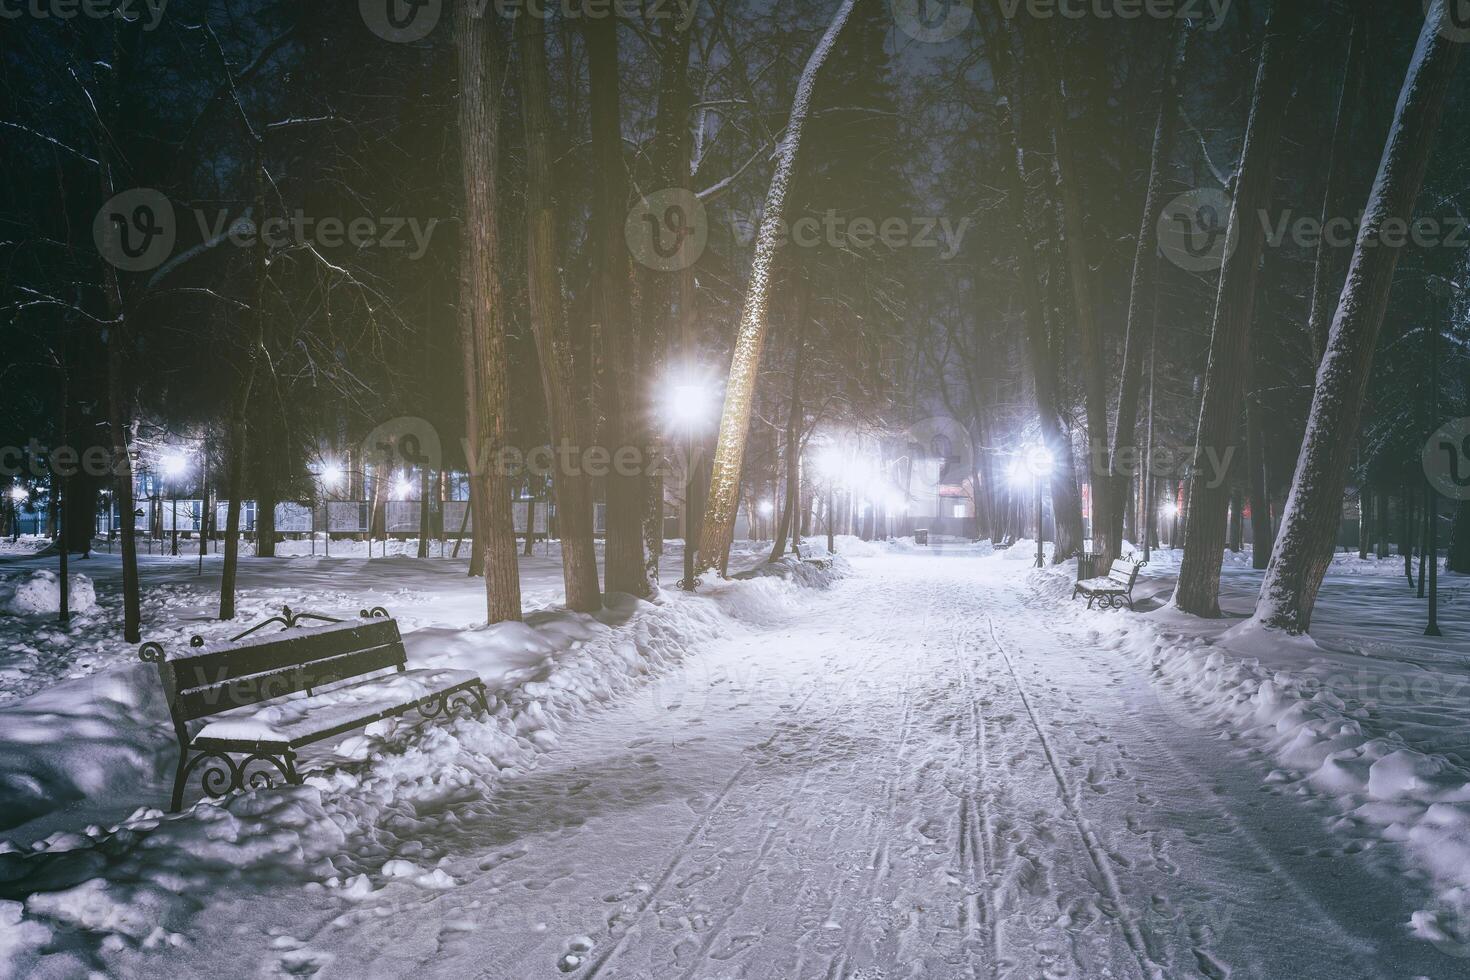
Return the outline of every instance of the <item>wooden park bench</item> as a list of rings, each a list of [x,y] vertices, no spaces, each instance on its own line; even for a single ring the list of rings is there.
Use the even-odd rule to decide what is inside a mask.
[[[303,782],[295,763],[298,748],[416,709],[424,719],[449,715],[458,709],[489,711],[484,684],[473,671],[437,668],[407,669],[405,650],[397,624],[382,607],[361,611],[359,619],[341,620],[312,613],[295,613],[287,606],[281,616],[270,618],[220,644],[208,646],[196,635],[189,642],[198,652],[168,660],[161,644],[151,641],[140,646],[139,659],[156,664],[179,742],[179,758],[170,809],[181,810],[184,789],[195,769],[207,761],[201,780],[206,795],[219,796],[239,789],[271,787],[276,773],[291,785]],[[283,631],[264,635],[259,631],[276,623]],[[191,736],[190,723],[205,721]],[[303,619],[325,625],[302,627]]]
[[[1078,581],[1074,588],[1073,599],[1080,595],[1088,597],[1088,609],[1092,608],[1095,601],[1100,602],[1100,608],[1120,608],[1126,604],[1129,609],[1133,609],[1132,593],[1141,570],[1147,563],[1129,556],[1115,559],[1107,575]]]

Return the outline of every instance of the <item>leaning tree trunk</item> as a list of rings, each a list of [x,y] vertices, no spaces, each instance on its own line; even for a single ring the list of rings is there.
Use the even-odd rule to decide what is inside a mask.
[[[1384,247],[1379,237],[1386,221],[1410,221],[1424,180],[1440,119],[1464,46],[1451,37],[1446,0],[1433,0],[1407,75],[1318,374],[1311,411],[1290,494],[1283,513],[1280,539],[1262,585],[1254,620],[1268,627],[1298,634],[1308,630],[1316,597],[1328,567],[1338,528],[1346,473],[1357,439],[1362,403],[1401,248]]]
[[[527,258],[530,316],[538,351],[547,406],[552,446],[580,445],[573,337],[564,309],[557,251],[557,216],[551,190],[552,171],[551,118],[543,22],[522,14],[516,18],[516,31],[521,62],[522,109],[526,134]],[[579,468],[553,467],[552,485],[562,546],[562,563],[567,606],[574,611],[591,612],[602,608],[593,529],[593,497],[591,479]]]
[[[624,229],[629,199],[620,120],[619,65],[616,17],[589,18],[583,26],[588,56],[591,134],[594,162],[591,237],[594,247],[594,280],[600,332],[599,393],[604,424],[603,433],[615,458],[626,446],[643,450],[640,402],[636,394],[637,339],[628,292],[630,267]],[[605,588],[646,598],[652,592],[645,565],[643,515],[646,502],[643,465],[631,474],[623,467],[614,466],[606,479]]]
[[[459,133],[464,194],[464,261],[467,265],[469,315],[460,321],[470,327],[463,340],[466,350],[467,437],[482,461],[495,461],[508,443],[508,389],[506,341],[501,298],[497,185],[500,107],[505,74],[499,42],[492,29],[498,18],[476,15],[469,4],[456,5],[455,38],[459,69]],[[483,554],[488,623],[521,619],[522,612],[510,479],[500,466],[482,464],[483,472],[471,480],[472,494],[476,495],[475,532]]]
[[[749,428],[755,384],[767,331],[767,309],[773,265],[782,237],[786,195],[793,176],[803,128],[809,113],[817,75],[852,12],[855,0],[843,0],[828,27],[809,58],[797,84],[788,123],[776,153],[776,163],[765,202],[727,385],[707,507],[695,572],[725,568],[733,538],[745,446]]]
[[[1189,34],[1186,22],[1180,19],[1171,35],[1170,59],[1163,87],[1155,129],[1145,201],[1136,242],[1125,331],[1122,371],[1107,477],[1111,484],[1109,497],[1110,511],[1103,514],[1095,500],[1094,512],[1102,515],[1102,521],[1093,522],[1105,526],[1105,540],[1122,550],[1124,513],[1129,507],[1127,462],[1137,453],[1138,410],[1142,384],[1143,350],[1152,344],[1156,326],[1158,262],[1157,226],[1164,206],[1164,183],[1178,128],[1178,107]]]
[[[1259,272],[1265,245],[1266,227],[1260,216],[1269,209],[1280,143],[1297,66],[1297,52],[1302,14],[1300,0],[1276,0],[1270,13],[1229,222],[1226,257],[1221,271],[1192,470],[1189,481],[1183,554],[1173,604],[1184,612],[1209,617],[1219,616],[1218,588],[1225,543],[1229,483],[1224,474],[1212,474],[1204,464],[1210,451],[1221,457],[1234,444],[1248,367],[1249,335],[1254,314]]]

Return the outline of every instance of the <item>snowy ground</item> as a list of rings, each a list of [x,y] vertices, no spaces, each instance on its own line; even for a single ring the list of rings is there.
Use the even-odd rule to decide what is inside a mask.
[[[16,968],[123,975],[559,977],[1464,977],[1455,878],[1466,870],[1462,795],[1469,747],[1463,646],[1470,610],[1448,603],[1445,641],[1419,641],[1411,595],[1385,564],[1334,569],[1319,608],[1319,643],[1265,648],[1169,613],[1085,613],[1063,576],[978,548],[849,548],[843,577],[721,583],[595,623],[550,615],[520,638],[545,670],[505,673],[495,717],[420,731],[382,731],[345,750],[360,762],[299,789],[248,796],[168,820],[145,810],[120,829],[54,836],[34,855],[0,854],[0,895],[27,905],[0,905],[0,950],[14,943]],[[301,558],[245,589],[263,607],[290,593],[370,605],[399,581],[405,614],[419,617],[419,656],[434,644],[473,660],[488,632],[459,630],[473,619],[471,586],[401,558],[332,568]],[[1226,570],[1226,606],[1244,611],[1255,573],[1234,563]],[[1171,556],[1159,555],[1139,595],[1167,598]],[[1386,679],[1434,679],[1390,697]]]

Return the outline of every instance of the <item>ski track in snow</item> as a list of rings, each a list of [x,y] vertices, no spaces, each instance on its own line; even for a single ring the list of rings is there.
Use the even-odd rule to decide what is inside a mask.
[[[443,870],[456,885],[432,891],[397,883],[355,900],[319,887],[268,894],[215,894],[183,947],[131,953],[124,972],[140,974],[631,978],[810,978],[1261,977],[1461,977],[1464,965],[1406,934],[1416,886],[1383,860],[1367,861],[1326,832],[1324,807],[1261,781],[1268,763],[1234,735],[1174,722],[1138,666],[1100,648],[1086,613],[1041,601],[1008,563],[916,554],[855,561],[857,575],[812,598],[802,615],[717,642],[644,689],[580,720],[530,773],[506,781],[425,832],[413,826],[383,828],[379,848]]]

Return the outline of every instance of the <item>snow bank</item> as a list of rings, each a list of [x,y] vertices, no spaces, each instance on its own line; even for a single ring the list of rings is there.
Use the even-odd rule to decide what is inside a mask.
[[[707,576],[696,595],[668,592],[647,603],[615,594],[596,616],[558,610],[535,613],[526,621],[467,630],[427,629],[405,636],[412,666],[455,666],[478,671],[492,691],[489,716],[422,724],[411,718],[381,721],[306,759],[307,784],[200,802],[173,818],[146,804],[108,830],[94,823],[81,833],[63,829],[24,848],[0,842],[0,880],[34,887],[21,918],[14,903],[0,903],[0,976],[10,973],[66,971],[58,958],[70,955],[47,946],[52,931],[82,929],[117,947],[174,942],[189,912],[188,893],[243,879],[268,885],[308,878],[337,887],[372,888],[369,878],[401,877],[409,871],[389,861],[379,837],[423,840],[457,819],[451,804],[485,801],[488,785],[531,768],[569,721],[673,668],[701,645],[731,632],[783,620],[809,606],[811,589],[827,587],[847,572],[841,558],[817,563],[787,559],[728,582]],[[167,710],[152,666],[141,664],[70,682],[0,708],[0,811],[10,826],[44,815],[82,825],[101,799],[163,805],[176,756]],[[446,887],[433,868],[411,868],[411,880],[425,887]]]
[[[1149,672],[1158,690],[1161,708],[1179,725],[1197,729],[1225,729],[1263,745],[1278,767],[1266,779],[1335,800],[1334,832],[1361,841],[1360,848],[1388,842],[1401,843],[1409,857],[1431,879],[1436,896],[1436,907],[1415,912],[1410,927],[1416,935],[1459,957],[1470,954],[1470,774],[1445,757],[1413,747],[1383,716],[1384,699],[1413,698],[1413,686],[1424,679],[1393,672],[1402,664],[1339,684],[1340,676],[1275,668],[1262,660],[1320,666],[1335,662],[1310,637],[1288,637],[1246,621],[1212,638],[1200,634],[1219,627],[1167,608],[1151,613],[1092,613],[1084,621],[1099,634],[1098,645],[1130,656]],[[1030,584],[1039,592],[1060,602],[1070,595],[1071,577],[1063,571],[1051,569],[1033,573]]]
[[[25,578],[14,578],[0,582],[0,612],[15,615],[58,614],[60,609],[60,579],[55,572],[39,568]],[[68,577],[69,587],[68,602],[70,613],[84,613],[95,611],[98,606],[93,582],[85,575],[75,574]]]

